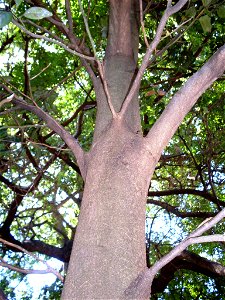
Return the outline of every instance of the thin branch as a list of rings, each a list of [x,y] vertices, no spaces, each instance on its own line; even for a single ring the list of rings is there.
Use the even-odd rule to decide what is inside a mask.
[[[0,257],[0,265],[1,267],[5,267],[14,271],[24,274],[42,274],[53,273],[49,270],[41,270],[27,269],[23,269],[19,267],[11,265],[12,264],[9,264]]]
[[[142,0],[139,0],[140,12],[140,19],[141,27],[144,38],[145,43],[148,48],[150,46],[148,41],[147,38],[145,30],[144,22],[143,17],[143,9]]]
[[[10,46],[16,36],[16,34],[15,34],[10,37],[8,37],[8,33],[6,39],[6,40],[1,42],[0,53],[3,52],[3,49],[4,51],[9,44]]]
[[[47,69],[51,66],[51,63],[50,63],[45,67],[38,73],[32,77],[31,76],[30,81],[38,77],[39,76]]]
[[[152,295],[158,293],[163,292],[168,285],[171,280],[174,279],[174,275],[177,271],[182,269],[189,270],[203,274],[213,279],[220,277],[224,277],[225,271],[225,267],[218,263],[207,259],[185,249],[183,252],[160,270],[160,274],[154,278],[152,285]]]
[[[11,95],[1,101],[0,102],[0,107],[7,103],[11,102],[14,96],[14,93],[11,94]]]
[[[14,19],[12,21],[13,25],[14,24],[18,27],[24,32],[30,36],[37,39],[42,39],[44,40],[60,46],[66,50],[67,51],[75,55],[80,57],[81,58],[93,61],[97,60],[95,58],[95,57],[88,56],[71,49],[67,46],[61,42],[58,41],[54,39],[46,37],[46,36],[35,34],[30,31],[27,29],[22,25]]]
[[[39,25],[32,21],[27,19],[28,20],[23,20],[23,24],[26,23],[27,23],[33,26],[38,29],[42,32],[45,32],[46,33],[53,38],[53,39],[58,41],[62,43],[63,45],[65,42],[65,41],[57,35],[53,33],[49,30]]]
[[[85,47],[82,43],[82,49],[81,48],[80,44],[80,40],[75,36],[73,32],[70,32],[70,31],[67,27],[62,21],[56,13],[57,12],[54,12],[54,16],[46,18],[50,23],[57,27],[57,29],[61,32],[70,40],[71,44],[67,46],[69,47],[69,49],[75,50],[77,53],[82,54],[81,50],[83,50],[87,53],[91,52],[90,51],[89,48]],[[90,77],[95,85],[97,81],[95,74],[93,70],[94,67],[95,69],[94,61],[95,59],[90,56],[84,55],[83,54],[83,58],[80,54],[81,61],[86,70],[90,76]],[[39,0],[33,0],[32,3],[36,6],[45,7],[43,8],[49,9],[49,8],[46,4]],[[65,44],[63,40],[57,36],[52,33],[49,32],[49,33],[53,38],[62,42],[62,44]],[[45,28],[40,27],[41,30],[44,30],[44,32],[48,32]],[[86,60],[86,59],[90,61],[90,65]],[[36,24],[34,26],[38,27]]]
[[[126,98],[125,99],[120,112],[119,113],[122,117],[126,112],[130,102],[131,102],[137,90],[138,89],[144,73],[149,63],[149,60],[152,54],[155,50],[159,43],[165,27],[168,20],[170,16],[179,11],[188,1],[189,0],[179,0],[178,3],[173,6],[170,6],[168,1],[167,9],[165,10],[164,14],[161,19],[157,29],[156,34],[153,40],[150,44],[144,57],[141,65],[136,77],[130,90]]]
[[[108,86],[106,80],[104,69],[104,64],[99,61],[97,61],[98,65],[99,71],[103,85],[105,93],[107,98],[108,104],[114,119],[118,118],[118,114],[115,110],[113,106],[111,96],[109,92]]]
[[[45,272],[47,271],[49,273],[53,273],[57,278],[63,282],[64,280],[63,276],[57,271],[53,268],[45,261],[32,253],[28,251],[22,247],[15,244],[9,242],[1,238],[0,237],[0,242],[8,246],[13,247],[21,251],[37,260],[42,263],[47,267]]]
[[[90,32],[89,25],[88,26],[88,21],[85,14],[81,1],[82,0],[78,0],[80,8],[81,13],[83,17],[84,22],[86,30],[87,33],[92,47],[94,54],[96,60],[97,58],[97,53],[95,47],[94,41]]]
[[[59,82],[59,83],[54,86],[53,87],[50,91],[49,91],[43,96],[42,94],[42,100],[44,96],[44,98],[45,98],[49,97],[52,93],[69,79],[75,75],[75,73],[81,69],[81,66],[77,66],[79,67],[75,68],[75,70],[74,70],[67,76],[60,81]]]

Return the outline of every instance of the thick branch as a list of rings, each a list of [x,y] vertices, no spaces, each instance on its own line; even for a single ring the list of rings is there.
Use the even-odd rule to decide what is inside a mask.
[[[70,255],[72,247],[72,241],[69,241],[63,248],[59,248],[55,246],[47,244],[44,242],[37,240],[29,240],[31,241],[26,241],[22,243],[23,248],[24,248],[30,252],[36,252],[53,257],[63,262],[69,262]]]
[[[182,269],[190,270],[195,272],[200,273],[212,278],[224,277],[225,273],[225,267],[220,264],[216,262],[211,261],[196,254],[190,251],[184,250],[180,255],[171,261],[171,262],[161,269],[159,276],[153,280],[152,287],[152,294],[157,294],[155,293],[163,292],[166,287],[170,281],[174,278],[174,273],[179,270]]]
[[[211,84],[223,74],[225,69],[225,44],[210,58],[208,62],[204,64],[202,68],[189,78],[185,84],[174,96],[160,117],[153,126],[146,138],[146,143],[151,147],[151,151],[159,155],[163,149],[168,143],[171,138],[174,134],[178,127],[181,123],[186,115],[190,110],[199,98]],[[156,148],[152,149],[153,143]]]

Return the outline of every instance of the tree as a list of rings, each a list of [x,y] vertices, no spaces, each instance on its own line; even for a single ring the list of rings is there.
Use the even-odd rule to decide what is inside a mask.
[[[224,170],[224,146],[221,137],[224,91],[223,75],[225,68],[225,53],[223,21],[225,8],[224,1],[162,1],[112,0],[107,3],[100,1],[72,3],[68,0],[63,3],[56,1],[48,2],[35,0],[10,3],[1,12],[1,26],[8,25],[3,31],[1,52],[15,50],[23,45],[24,61],[7,66],[2,75],[1,94],[2,123],[1,128],[1,186],[2,210],[8,209],[2,220],[0,234],[3,239],[17,246],[4,244],[4,251],[19,251],[18,246],[30,252],[37,251],[69,263],[61,299],[149,299],[150,295],[162,292],[171,280],[177,276],[175,272],[182,269],[194,271],[214,279],[224,279],[224,268],[220,263],[220,254],[217,262],[201,257],[199,253],[212,251],[212,246],[191,246],[193,250],[185,250],[189,245],[213,242],[213,250],[216,242],[224,243],[223,225],[214,226],[225,216],[224,203],[220,197],[224,189],[224,179],[221,175]],[[174,248],[166,238],[163,245],[148,233],[146,243],[146,198],[148,203],[162,208],[180,218],[193,218],[193,222],[179,223],[186,237]],[[189,292],[205,295],[203,290],[198,291],[192,287]],[[157,214],[157,210],[148,206],[149,214]],[[153,175],[153,190],[148,190]],[[15,252],[10,262],[19,259]],[[166,196],[166,201],[153,198]],[[77,227],[77,217],[79,209],[79,224]],[[74,131],[74,120],[78,125]],[[147,248],[147,269],[146,264],[146,244]],[[203,219],[211,218],[202,224]],[[199,98],[198,106],[193,108]],[[22,267],[27,265],[23,260]]]

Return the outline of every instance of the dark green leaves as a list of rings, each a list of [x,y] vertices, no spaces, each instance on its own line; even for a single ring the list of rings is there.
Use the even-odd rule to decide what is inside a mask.
[[[190,7],[190,8],[186,10],[185,14],[187,15],[185,16],[192,18],[190,17],[195,17],[196,13],[197,12],[195,7],[194,6]]]
[[[213,0],[202,0],[203,5],[205,6],[209,6],[212,1]]]

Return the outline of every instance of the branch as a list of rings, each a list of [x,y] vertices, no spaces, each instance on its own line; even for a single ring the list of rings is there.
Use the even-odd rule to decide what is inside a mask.
[[[76,52],[80,54],[84,53],[89,54],[90,52],[89,48],[85,47],[81,42],[79,38],[77,38],[71,30],[67,28],[67,27],[59,17],[56,13],[57,12],[53,11],[53,16],[45,19],[55,26],[64,35],[68,38],[71,43],[68,48],[76,51]],[[80,56],[82,64],[85,68],[93,82],[94,83],[96,84],[96,77],[93,68],[95,68],[94,63],[95,59],[90,56],[86,55],[82,55],[84,56]],[[48,5],[44,3],[40,0],[33,0],[32,3],[33,5],[49,9],[49,5]],[[51,36],[60,41],[61,39],[57,36],[53,35],[55,34],[50,33]],[[41,29],[46,32],[49,31],[44,28]],[[87,59],[91,62],[89,65],[86,59]],[[36,25],[33,26],[39,27],[36,23],[32,23]]]
[[[48,256],[53,257],[63,262],[69,262],[72,246],[72,241],[69,241],[61,248],[51,245],[45,243],[45,242],[38,240],[29,240],[22,242],[22,246],[30,252],[37,252]]]
[[[179,0],[178,3],[173,6],[169,5],[171,1],[168,1],[167,9],[166,9],[162,18],[161,19],[157,29],[156,34],[153,40],[150,44],[144,57],[141,65],[136,77],[130,90],[126,98],[125,99],[120,112],[121,117],[125,114],[129,105],[138,89],[144,73],[149,63],[149,60],[153,52],[154,52],[158,45],[160,41],[163,31],[170,16],[179,11],[188,1],[189,0]]]
[[[182,253],[187,247],[193,244],[198,243],[221,241],[225,242],[225,235],[201,236],[204,233],[211,228],[225,217],[225,208],[215,216],[215,217],[211,219],[198,228],[193,232],[173,249],[169,253],[164,256],[150,268],[140,274],[131,284],[125,292],[125,299],[129,299],[133,297],[135,299],[142,299],[149,297],[151,294],[151,288],[152,282],[155,276],[163,267],[169,263],[176,257]]]
[[[97,60],[97,53],[96,51],[94,42],[91,34],[90,31],[87,18],[86,17],[81,1],[82,0],[78,0],[80,8],[81,13],[83,17],[84,22],[86,30],[87,33],[92,47],[94,54],[94,55]]]
[[[215,216],[216,214],[217,213],[210,212],[196,211],[198,212],[192,211],[194,212],[187,212],[179,211],[177,206],[174,206],[167,203],[167,202],[155,200],[149,199],[147,201],[148,204],[151,204],[162,207],[163,208],[169,213],[173,213],[174,214],[178,217],[183,218],[188,218],[192,217],[197,218],[210,218]]]
[[[47,36],[35,34],[30,31],[27,29],[22,25],[14,19],[12,21],[13,25],[14,24],[18,27],[24,32],[30,36],[37,39],[42,39],[49,42],[60,46],[66,50],[68,52],[80,57],[81,58],[89,60],[95,61],[95,58],[90,56],[85,55],[81,53],[71,49],[66,45],[63,43],[57,40],[51,38],[45,37]]]
[[[69,29],[70,33],[73,33],[73,22],[71,10],[70,0],[65,0],[66,13],[68,21]]]
[[[153,279],[152,288],[152,295],[158,293],[163,292],[169,283],[174,277],[175,272],[181,269],[190,270],[199,273],[203,274],[211,278],[215,279],[219,277],[224,277],[225,271],[225,267],[219,263],[212,261],[200,256],[195,253],[185,250],[183,252],[160,270],[160,275]]]
[[[10,96],[6,98],[1,101],[0,102],[0,107],[7,103],[11,102],[14,96],[14,94],[11,94]]]
[[[111,96],[109,92],[108,86],[106,80],[104,69],[104,64],[99,61],[97,61],[100,75],[102,82],[103,86],[106,96],[109,107],[111,112],[114,119],[118,118],[118,114],[115,110],[113,106]]]
[[[183,194],[194,195],[199,196],[212,202],[217,205],[219,203],[220,206],[225,206],[225,202],[223,201],[221,201],[213,195],[206,191],[204,191],[193,189],[187,189],[183,188],[185,189],[175,189],[159,191],[149,191],[148,193],[148,197],[152,197],[156,196],[158,197],[172,195],[178,195]]]
[[[211,84],[223,74],[225,70],[225,45],[218,49],[214,55],[193,75],[189,78],[181,89],[175,94],[170,102],[166,108],[158,119],[153,126],[146,137],[146,143],[147,147],[151,148],[151,152],[156,153],[159,155],[163,149],[168,143],[171,138],[174,134],[178,127],[181,123],[186,115],[190,110],[199,98]],[[155,145],[155,149],[152,148],[153,144]]]
[[[63,277],[59,272],[54,269],[45,261],[41,259],[35,255],[29,252],[25,249],[22,247],[15,244],[9,242],[1,238],[0,237],[0,242],[7,245],[11,247],[13,247],[21,251],[37,260],[42,263],[47,267],[45,273],[47,270],[47,273],[53,273],[57,278],[63,282],[64,281]]]
[[[225,241],[225,235],[214,235],[215,237],[214,239],[213,236],[199,236],[201,235],[205,232],[211,228],[225,217],[225,209],[224,209],[220,212],[214,217],[191,233],[187,238],[180,243],[172,250],[155,264],[152,268],[147,271],[147,273],[155,276],[158,271],[164,266],[177,256],[184,250],[189,246],[192,244],[199,243],[210,242],[210,237],[212,242],[213,241]]]
[[[52,273],[51,271],[47,270],[41,270],[27,269],[23,269],[19,267],[11,265],[12,264],[9,264],[0,257],[0,265],[1,267],[5,267],[14,271],[24,274],[43,274]]]
[[[140,20],[142,32],[144,37],[144,41],[147,47],[149,47],[149,45],[145,30],[145,27],[143,17],[143,9],[142,0],[139,0],[140,14]]]
[[[36,176],[32,182],[29,186],[25,188],[19,187],[14,184],[7,179],[0,175],[0,181],[1,181],[7,185],[10,189],[16,193],[15,198],[11,203],[8,212],[7,216],[1,227],[0,231],[4,232],[5,230],[9,232],[9,229],[15,217],[19,206],[23,200],[24,196],[29,193],[34,191],[36,189],[40,182],[42,178],[44,173],[51,165],[56,159],[57,158],[57,154],[56,153],[52,155],[52,156],[47,162],[43,168],[38,168],[38,172]]]
[[[84,156],[84,152],[78,143],[72,135],[52,117],[47,113],[37,106],[31,105],[27,103],[23,100],[17,96],[13,94],[14,98],[10,101],[14,104],[21,108],[29,111],[34,113],[35,114],[40,118],[45,121],[49,128],[56,132],[64,141],[68,146],[71,150],[75,156],[83,178],[85,178],[85,169]],[[4,87],[8,92],[12,93],[12,92],[8,87],[4,86]]]

